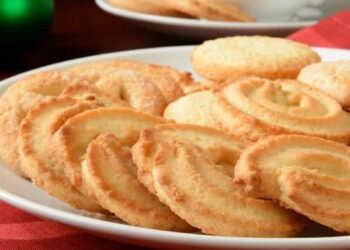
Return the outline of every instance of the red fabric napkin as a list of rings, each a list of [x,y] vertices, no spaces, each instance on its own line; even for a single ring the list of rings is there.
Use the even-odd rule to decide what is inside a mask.
[[[49,250],[93,250],[97,249],[110,250],[122,250],[126,249],[131,250],[146,250],[146,248],[136,247],[109,240],[100,238],[80,231],[80,230],[51,221],[42,219],[8,205],[0,201],[0,249],[12,250],[16,249],[27,250]]]
[[[4,203],[0,201],[0,249],[6,249],[10,250],[17,249],[45,249],[55,250],[62,249],[69,250],[74,249],[78,250],[99,249],[144,249],[146,248],[133,247],[120,243],[96,237],[67,226],[62,225],[58,223],[38,218]],[[350,49],[350,10],[340,12],[312,26],[297,32],[289,36],[289,39],[302,42],[314,46],[338,48],[346,48]]]
[[[314,46],[336,48],[350,49],[350,9],[348,9],[337,13],[321,21],[314,25],[299,31],[290,35],[288,38],[292,40],[302,42]]]

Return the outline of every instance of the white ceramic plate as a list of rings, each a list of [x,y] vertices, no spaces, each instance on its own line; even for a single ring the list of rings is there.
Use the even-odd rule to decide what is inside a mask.
[[[189,247],[198,249],[202,248],[231,249],[237,248],[242,249],[331,249],[349,249],[350,245],[350,236],[343,236],[329,237],[332,233],[322,228],[314,228],[305,233],[303,238],[284,238],[280,239],[266,238],[251,238],[211,236],[198,234],[180,233],[148,229],[126,225],[119,223],[96,219],[85,216],[78,211],[71,208],[35,187],[28,181],[16,175],[8,169],[0,161],[0,199],[14,206],[39,216],[77,227],[94,233],[102,236],[125,242],[147,246],[172,248],[175,247]],[[77,64],[90,61],[117,58],[123,58],[173,66],[181,70],[192,71],[189,59],[189,55],[192,47],[188,46],[179,47],[158,48],[106,54],[73,60],[41,68],[15,76],[0,82],[0,93],[19,79],[35,71],[47,69],[60,69]],[[320,53],[324,60],[350,59],[350,50],[315,49]],[[305,237],[316,233],[312,230],[318,230],[317,235],[328,235],[328,237]]]

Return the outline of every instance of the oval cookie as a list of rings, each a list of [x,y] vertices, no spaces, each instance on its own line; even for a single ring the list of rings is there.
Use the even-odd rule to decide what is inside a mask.
[[[320,58],[318,54],[312,50],[306,45],[281,38],[276,38],[260,36],[235,36],[237,37],[218,38],[220,39],[206,41],[194,49],[191,57],[193,66],[199,75],[214,82],[229,82],[243,76],[254,76],[271,79],[288,78],[296,78],[302,68],[312,63],[319,62]]]
[[[342,61],[323,62],[312,64],[302,69],[298,77],[298,80],[304,83],[312,86],[319,89],[324,92],[335,98],[346,109],[350,108],[350,61],[346,61],[342,60]]]

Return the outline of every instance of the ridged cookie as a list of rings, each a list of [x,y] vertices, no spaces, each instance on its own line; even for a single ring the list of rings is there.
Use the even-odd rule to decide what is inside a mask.
[[[300,73],[298,77],[298,80],[304,83],[312,86],[319,89],[333,97],[346,109],[350,109],[350,61],[341,60],[341,61],[322,62],[310,65],[304,68]]]
[[[91,141],[88,146],[86,156],[82,166],[82,170],[85,186],[94,196],[103,207],[110,211],[129,224],[143,227],[175,231],[193,231],[193,228],[185,222],[181,220],[174,214],[143,186],[137,179],[137,169],[132,160],[129,146],[124,145],[112,134],[100,134],[97,138]]]
[[[193,79],[189,73],[181,72],[167,66],[151,64],[128,60],[117,60],[103,61],[81,64],[68,69],[69,72],[83,76],[93,82],[95,82],[102,76],[115,72],[123,70],[128,70],[133,71],[146,79],[153,84],[157,86],[167,102],[170,102],[178,98],[183,95],[182,87],[192,83]]]
[[[76,208],[94,212],[101,212],[104,210],[98,204],[92,201],[81,193],[71,185],[64,173],[64,168],[62,161],[58,160],[55,154],[56,148],[54,147],[53,138],[56,132],[66,120],[73,116],[86,110],[96,108],[96,103],[85,101],[78,101],[69,97],[62,97],[60,98],[52,98],[38,103],[35,107],[31,109],[26,117],[22,122],[19,137],[20,145],[19,149],[21,162],[21,168],[24,172],[32,181],[35,185],[43,189],[51,195],[67,203]]]
[[[72,97],[77,100],[88,101],[92,101],[96,103],[101,106],[116,106],[120,107],[122,106],[131,108],[129,104],[123,100],[113,95],[106,91],[104,91],[95,86],[91,84],[73,84],[75,85],[70,85],[64,88],[62,92],[59,96],[62,97]]]
[[[179,0],[175,1],[169,0],[164,0],[165,4],[166,2],[170,8],[174,8],[180,12],[188,14],[190,16],[198,18],[211,20],[230,21],[251,22],[256,19],[250,15],[242,10],[231,1],[227,0]]]
[[[294,80],[277,80],[273,81],[259,78],[246,78],[227,85],[222,86],[215,90],[216,101],[213,106],[212,111],[213,115],[223,128],[232,133],[242,134],[252,140],[256,140],[264,137],[268,135],[285,134],[301,134],[317,136],[343,142],[350,142],[350,114],[343,111],[341,107],[337,101],[320,91]]]
[[[54,71],[45,71],[43,72],[35,73],[19,81],[7,89],[0,99],[0,155],[8,167],[12,169],[17,173],[21,175],[26,175],[21,171],[18,150],[18,139],[20,124],[30,109],[35,106],[38,102],[49,98],[53,96],[58,96],[63,90],[67,86],[71,84],[88,84],[88,82],[80,77],[65,73]]]
[[[108,74],[104,76],[101,76],[99,80],[95,83],[97,87],[105,92],[109,91],[115,99],[120,99],[126,102],[133,108],[138,111],[139,111],[156,115],[162,115],[167,103],[162,94],[158,88],[155,84],[139,74],[129,70],[118,70],[117,72]]]
[[[168,124],[166,125],[159,125],[152,129],[142,131],[140,139],[133,148],[133,158],[138,167],[138,175],[141,182],[154,194],[155,190],[153,186],[152,167],[152,160],[154,156],[156,147],[153,143],[159,143],[159,141],[179,141],[196,145],[206,152],[206,154],[217,163],[224,165],[235,163],[239,156],[239,152],[252,143],[242,138],[238,139],[234,136],[229,135],[220,131],[200,126],[187,124]],[[229,174],[233,176],[233,171]],[[232,170],[229,166],[228,170]],[[236,143],[232,143],[233,140]]]
[[[140,140],[135,144],[132,150],[133,157],[139,169],[139,179],[154,193],[178,215],[192,225],[201,229],[204,233],[217,235],[234,236],[262,236],[267,237],[290,236],[294,235],[302,229],[305,222],[302,218],[291,212],[280,207],[272,202],[251,198],[244,197],[237,193],[237,188],[233,181],[234,165],[242,149],[249,143],[235,137],[229,136],[221,132],[207,128],[190,125],[161,125],[151,129],[144,130],[141,134]]]
[[[80,190],[84,192],[83,181],[81,173],[81,159],[85,154],[89,143],[97,136],[101,133],[113,133],[124,145],[131,146],[136,142],[139,136],[139,132],[143,129],[157,125],[155,124],[167,122],[163,119],[155,116],[148,115],[128,109],[114,108],[100,108],[84,112],[73,117],[66,122],[59,132],[60,147],[64,153],[64,158],[66,170],[65,171],[71,182],[75,186]]]
[[[110,4],[116,6],[116,7],[138,12],[152,14],[158,15],[173,16],[177,16],[181,17],[186,15],[174,9],[169,7],[168,5],[163,3],[163,1],[160,2],[155,0],[131,0],[133,1],[127,0],[107,0]]]
[[[279,200],[283,204],[287,207],[291,208],[317,222],[330,227],[340,232],[350,233],[350,192],[349,188],[350,182],[350,150],[348,146],[320,138],[297,135],[281,135],[267,138],[260,141],[243,151],[243,152],[235,168],[235,179],[247,193],[255,197]]]
[[[302,68],[312,63],[319,62],[320,58],[318,54],[312,50],[306,45],[281,38],[276,38],[260,36],[235,36],[237,37],[218,38],[220,39],[206,41],[194,49],[191,57],[193,66],[199,75],[210,80],[220,82],[228,82],[243,76],[256,76],[270,79],[287,78],[296,78]]]
[[[137,202],[138,196],[142,197],[145,193],[139,194],[133,193],[140,191],[140,185],[131,183],[125,188],[129,190],[129,195],[133,194],[135,196],[125,197],[125,191],[119,189],[118,182],[114,183],[113,179],[103,178],[104,185],[101,181],[103,180],[97,176],[97,170],[110,171],[117,170],[118,168],[109,164],[112,160],[118,166],[120,170],[126,171],[125,164],[119,161],[122,160],[131,163],[130,159],[125,155],[121,160],[115,151],[112,155],[105,152],[108,156],[94,156],[103,161],[106,161],[107,165],[95,165],[94,159],[92,155],[94,150],[90,148],[88,155],[86,154],[90,143],[101,134],[107,133],[114,136],[116,143],[120,143],[125,147],[131,147],[138,139],[140,131],[158,124],[168,122],[160,117],[145,114],[128,109],[112,108],[97,108],[99,109],[90,110],[77,115],[68,120],[60,130],[60,149],[63,153],[63,158],[65,165],[65,172],[72,184],[89,197],[97,201],[101,201],[101,205],[115,214],[122,219],[129,223],[136,225],[162,229],[182,230],[186,231],[190,230],[189,225],[175,215],[168,209],[153,199],[147,201],[149,205],[145,214],[140,212],[146,208],[142,206],[142,202]],[[125,175],[120,171],[110,175],[119,175],[122,179],[119,180],[124,182],[133,178],[133,182],[138,182],[137,178],[133,177],[129,174]],[[150,216],[159,217],[159,219],[152,222],[146,218]],[[153,216],[150,203],[154,204],[157,211]],[[133,208],[129,213],[124,212],[125,206],[129,206]],[[123,198],[119,200],[112,197],[115,195]],[[110,194],[109,200],[104,199]],[[130,217],[133,212],[135,217]],[[142,193],[146,189],[141,189]],[[107,193],[102,194],[105,190]],[[91,168],[92,172],[88,172]]]

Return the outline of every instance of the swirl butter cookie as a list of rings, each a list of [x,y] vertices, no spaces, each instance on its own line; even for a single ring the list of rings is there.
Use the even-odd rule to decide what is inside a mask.
[[[162,115],[167,103],[162,94],[157,87],[152,82],[148,80],[136,73],[132,71],[126,70],[120,70],[117,72],[108,74],[102,77],[95,83],[98,88],[106,92],[110,91],[114,97],[123,100],[136,110],[156,115]]]
[[[163,95],[166,101],[170,102],[178,98],[183,95],[182,86],[192,85],[193,79],[189,73],[180,72],[170,67],[166,66],[145,63],[128,60],[117,60],[103,61],[81,64],[68,69],[69,72],[84,76],[92,82],[95,82],[103,76],[112,73],[117,73],[124,70],[131,71],[140,76],[142,81],[147,81],[155,85]]]
[[[260,36],[235,36],[237,37],[218,38],[220,39],[206,41],[194,49],[192,53],[192,63],[195,69],[202,77],[215,82],[228,82],[243,76],[256,76],[270,79],[287,78],[296,78],[302,68],[312,63],[319,62],[320,58],[318,54],[312,50],[306,45],[285,39]]]
[[[171,141],[179,141],[196,145],[201,147],[211,159],[214,159],[216,163],[219,163],[223,165],[231,164],[231,165],[235,163],[239,156],[239,152],[252,143],[242,138],[238,140],[236,137],[229,135],[217,130],[200,126],[187,124],[169,124],[167,125],[159,125],[155,128],[142,131],[140,140],[137,143],[133,148],[133,157],[134,161],[138,166],[138,175],[141,182],[154,194],[155,190],[153,186],[152,167],[152,161],[156,147],[153,147],[153,142],[159,143],[157,142],[163,139]],[[228,167],[227,170],[234,170],[230,167]],[[233,171],[228,174],[233,175]],[[232,144],[232,140],[236,142]]]
[[[96,103],[101,106],[110,106],[127,107],[131,108],[131,106],[125,101],[113,95],[108,93],[107,91],[104,91],[91,84],[73,84],[75,85],[70,85],[64,88],[62,92],[59,96],[62,97],[72,97],[77,100],[88,101],[92,101]]]
[[[160,125],[142,132],[139,140],[134,146],[132,150],[133,157],[139,169],[139,179],[154,193],[179,216],[195,227],[200,228],[204,233],[217,235],[234,236],[263,236],[267,237],[290,236],[294,235],[302,229],[305,221],[299,216],[294,213],[280,207],[272,202],[268,201],[245,197],[238,194],[236,185],[233,181],[234,165],[241,152],[249,143],[240,139],[212,129],[191,125],[169,124],[171,125]]]
[[[295,80],[277,80],[273,81],[259,78],[246,78],[227,85],[221,86],[215,90],[216,101],[213,105],[212,110],[213,115],[223,128],[232,133],[236,133],[245,135],[253,141],[268,135],[281,134],[301,134],[317,136],[343,142],[350,142],[350,114],[343,111],[338,102],[334,99],[320,91],[303,84]]]
[[[348,146],[321,138],[298,135],[280,135],[266,138],[260,141],[244,150],[235,168],[235,179],[249,195],[256,197],[278,200],[287,207],[291,208],[317,222],[332,228],[340,232],[350,233],[350,194],[349,190],[350,180],[350,150]]]
[[[93,100],[104,104],[104,106],[111,106],[117,103],[119,107],[123,103],[125,107],[129,107],[142,112],[149,113],[157,115],[161,115],[166,105],[166,101],[157,87],[146,79],[131,71],[123,70],[116,73],[111,73],[101,77],[94,85],[79,84],[71,85],[65,88],[62,93],[61,96],[73,96],[78,99]]]
[[[110,211],[129,224],[144,227],[175,231],[192,231],[193,229],[186,222],[182,221],[174,214],[143,186],[137,179],[137,169],[132,160],[129,146],[124,145],[112,134],[100,134],[97,138],[91,141],[88,146],[85,160],[82,164],[82,172],[86,187],[103,207]]]
[[[28,114],[21,124],[21,128],[19,137],[20,145],[19,150],[21,162],[21,169],[32,181],[35,185],[43,189],[51,195],[67,203],[76,208],[94,212],[100,212],[104,209],[86,197],[70,184],[69,180],[65,177],[64,168],[61,161],[56,157],[55,152],[58,149],[54,147],[53,138],[56,132],[66,120],[73,116],[86,110],[96,108],[95,102],[79,101],[69,97],[61,97],[59,98],[53,98],[39,102]]]
[[[67,86],[71,84],[89,84],[87,81],[77,76],[66,73],[51,71],[46,71],[33,74],[19,81],[7,89],[0,99],[0,154],[6,165],[21,175],[25,174],[21,171],[18,150],[18,139],[20,124],[30,109],[35,106],[38,102],[49,98],[53,96],[58,96],[63,90]]]
[[[81,174],[81,157],[85,154],[89,142],[101,133],[112,133],[124,144],[130,146],[134,144],[137,140],[141,130],[155,125],[159,123],[163,123],[167,120],[154,116],[148,115],[128,109],[112,108],[100,108],[84,112],[73,117],[66,122],[59,132],[60,142],[60,146],[64,153],[64,159],[66,167],[66,173],[74,186],[81,190],[84,190],[82,177]]]
[[[251,22],[255,20],[251,15],[247,13],[242,10],[231,1],[227,0],[178,0],[176,1],[168,0],[163,1],[169,5],[167,6],[174,8],[180,12],[185,13],[190,16],[198,18],[211,20],[230,21]]]
[[[184,231],[192,230],[190,226],[174,214],[154,197],[140,184],[134,174],[136,168],[132,163],[128,150],[138,139],[140,131],[166,121],[162,118],[145,114],[128,109],[112,108],[98,108],[81,113],[68,120],[60,130],[60,150],[62,150],[66,173],[72,184],[84,194],[100,203],[105,208],[114,213],[120,218],[133,225],[162,229]],[[99,134],[109,134],[104,136]]]
[[[341,60],[341,61],[322,62],[309,65],[303,69],[298,76],[298,80],[306,84],[310,85],[323,91],[338,100],[341,105],[346,109],[350,109],[350,61]]]

